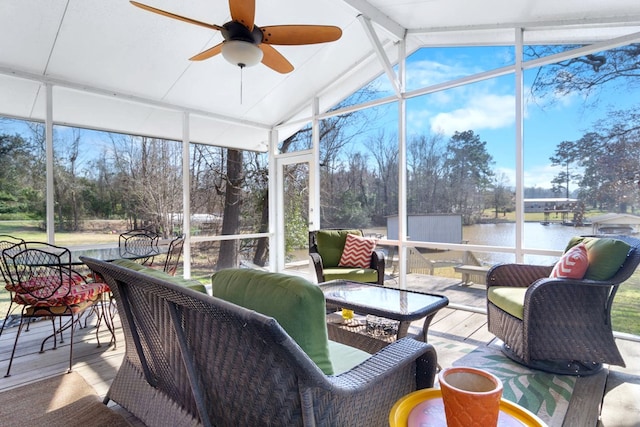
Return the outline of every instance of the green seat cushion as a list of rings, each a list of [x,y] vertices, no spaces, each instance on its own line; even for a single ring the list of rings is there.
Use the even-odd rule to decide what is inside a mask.
[[[345,244],[347,234],[354,234],[359,236],[363,236],[361,230],[355,229],[346,229],[344,230],[320,230],[316,232],[316,240],[318,252],[322,258],[323,268],[338,266]]]
[[[212,295],[214,296],[274,318],[326,375],[334,374],[333,366],[330,358],[326,322],[326,307],[324,295],[318,286],[301,277],[249,269],[225,269],[212,274]]]
[[[337,342],[329,340],[329,350],[331,362],[333,367],[334,373],[336,375],[346,372],[368,359],[372,355],[368,353],[356,348]]]
[[[367,268],[367,269],[348,267],[334,267],[330,268],[324,268],[323,273],[325,281],[335,280],[339,279],[359,282],[370,283],[377,282],[378,278],[377,270]]]
[[[523,320],[524,314],[524,302],[527,289],[526,287],[495,286],[489,288],[487,297],[490,302],[518,319]]]
[[[146,266],[140,264],[128,259],[118,259],[111,262],[116,265],[117,265],[146,274],[153,277],[163,279],[178,285],[183,286],[202,293],[207,293],[205,286],[201,283],[197,281],[169,275],[163,271]]]
[[[624,241],[612,238],[582,237],[573,237],[567,246],[567,250],[579,243],[583,241],[586,247],[589,260],[589,266],[584,277],[585,279],[602,281],[607,280],[614,276],[626,260],[629,251],[631,247]]]

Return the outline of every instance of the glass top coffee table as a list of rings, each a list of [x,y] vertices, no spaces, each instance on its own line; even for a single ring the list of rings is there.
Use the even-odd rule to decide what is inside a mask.
[[[399,289],[383,287],[377,285],[341,280],[336,280],[318,284],[324,294],[328,308],[352,310],[359,315],[353,321],[345,320],[340,316],[328,315],[328,326],[329,338],[337,341],[344,342],[371,353],[375,352],[394,341],[407,335],[412,322],[424,318],[422,330],[416,337],[426,343],[429,324],[437,312],[448,305],[448,299],[444,296]]]

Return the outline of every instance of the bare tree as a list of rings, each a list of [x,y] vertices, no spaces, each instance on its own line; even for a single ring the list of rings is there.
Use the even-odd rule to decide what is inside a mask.
[[[398,199],[398,144],[396,136],[387,137],[384,132],[380,132],[376,137],[369,140],[367,145],[375,162],[377,168],[376,173],[378,180],[379,195],[378,202],[376,209],[377,214],[382,217],[397,213]]]
[[[222,228],[222,235],[226,235],[237,234],[239,229],[242,198],[243,174],[243,152],[239,150],[227,149],[227,157],[225,187],[224,193],[225,197],[224,210]],[[217,265],[217,269],[236,267],[238,264],[239,248],[237,240],[223,240],[220,244],[220,251]]]
[[[445,187],[444,164],[443,165],[445,148],[442,135],[438,134],[433,136],[421,135],[410,140],[407,147],[408,191],[408,212],[415,214],[434,213],[447,211],[446,207],[442,204]]]
[[[58,222],[63,228],[75,231],[80,230],[80,220],[84,212],[82,199],[83,185],[78,175],[79,159],[79,149],[81,137],[79,129],[73,129],[72,134],[72,141],[67,145],[61,142],[57,144],[58,146],[54,172],[54,187],[57,212]]]
[[[112,138],[113,148],[112,152],[114,165],[117,175],[116,183],[123,191],[124,197],[123,201],[126,205],[126,212],[131,222],[130,228],[150,228],[166,237],[173,233],[173,226],[172,219],[174,212],[182,212],[182,199],[181,150],[180,143],[174,141],[160,140],[143,137],[121,136]]]
[[[514,194],[509,188],[508,184],[509,180],[506,174],[500,173],[493,176],[491,182],[491,191],[489,194],[489,200],[488,204],[494,209],[494,218],[498,219],[501,210],[504,216],[507,211],[514,207]]]
[[[638,85],[640,74],[640,63],[637,59],[640,55],[640,44],[632,44],[624,46],[613,48],[606,51],[577,57],[538,68],[531,89],[533,95],[540,97],[552,94],[555,99],[559,99],[563,96],[572,93],[580,93],[585,100],[590,99],[596,103],[598,95],[605,86],[618,85],[624,88],[634,87]],[[525,50],[525,56],[531,58],[540,58],[579,47],[563,45],[557,46],[546,46],[530,45]]]

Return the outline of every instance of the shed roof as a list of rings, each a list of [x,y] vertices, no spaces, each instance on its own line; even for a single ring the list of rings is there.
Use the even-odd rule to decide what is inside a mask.
[[[589,220],[593,225],[595,227],[609,224],[610,225],[636,225],[640,224],[640,216],[628,214],[607,213],[602,215],[596,216],[589,218]]]
[[[338,25],[344,34],[337,42],[316,45],[276,47],[296,68],[290,74],[280,74],[260,64],[242,71],[242,101],[240,97],[241,71],[218,56],[202,62],[190,62],[189,57],[222,41],[220,32],[156,15],[133,7],[128,0],[10,0],[0,2],[0,115],[43,121],[47,110],[45,83],[51,84],[53,118],[55,123],[182,140],[184,113],[190,113],[189,137],[191,141],[263,151],[267,148],[268,130],[280,126],[282,139],[306,123],[312,112],[312,99],[316,96],[322,113],[383,72],[384,64],[376,50],[378,45],[393,65],[399,56],[396,42],[406,36],[406,51],[410,53],[423,46],[448,46],[514,43],[517,28],[525,28],[524,43],[590,43],[640,32],[640,2],[633,0],[518,0],[398,0],[256,0],[256,21],[257,25],[296,24]],[[222,24],[230,19],[228,3],[222,0],[143,0],[154,7],[209,23]]]

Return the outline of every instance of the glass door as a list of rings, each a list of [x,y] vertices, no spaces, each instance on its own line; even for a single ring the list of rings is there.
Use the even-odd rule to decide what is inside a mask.
[[[277,159],[279,176],[278,193],[277,197],[278,209],[277,235],[283,237],[278,240],[279,251],[283,256],[279,257],[281,265],[279,270],[284,269],[293,269],[307,272],[309,268],[308,243],[308,232],[310,227],[312,186],[311,171],[311,154],[295,154],[281,157]]]

